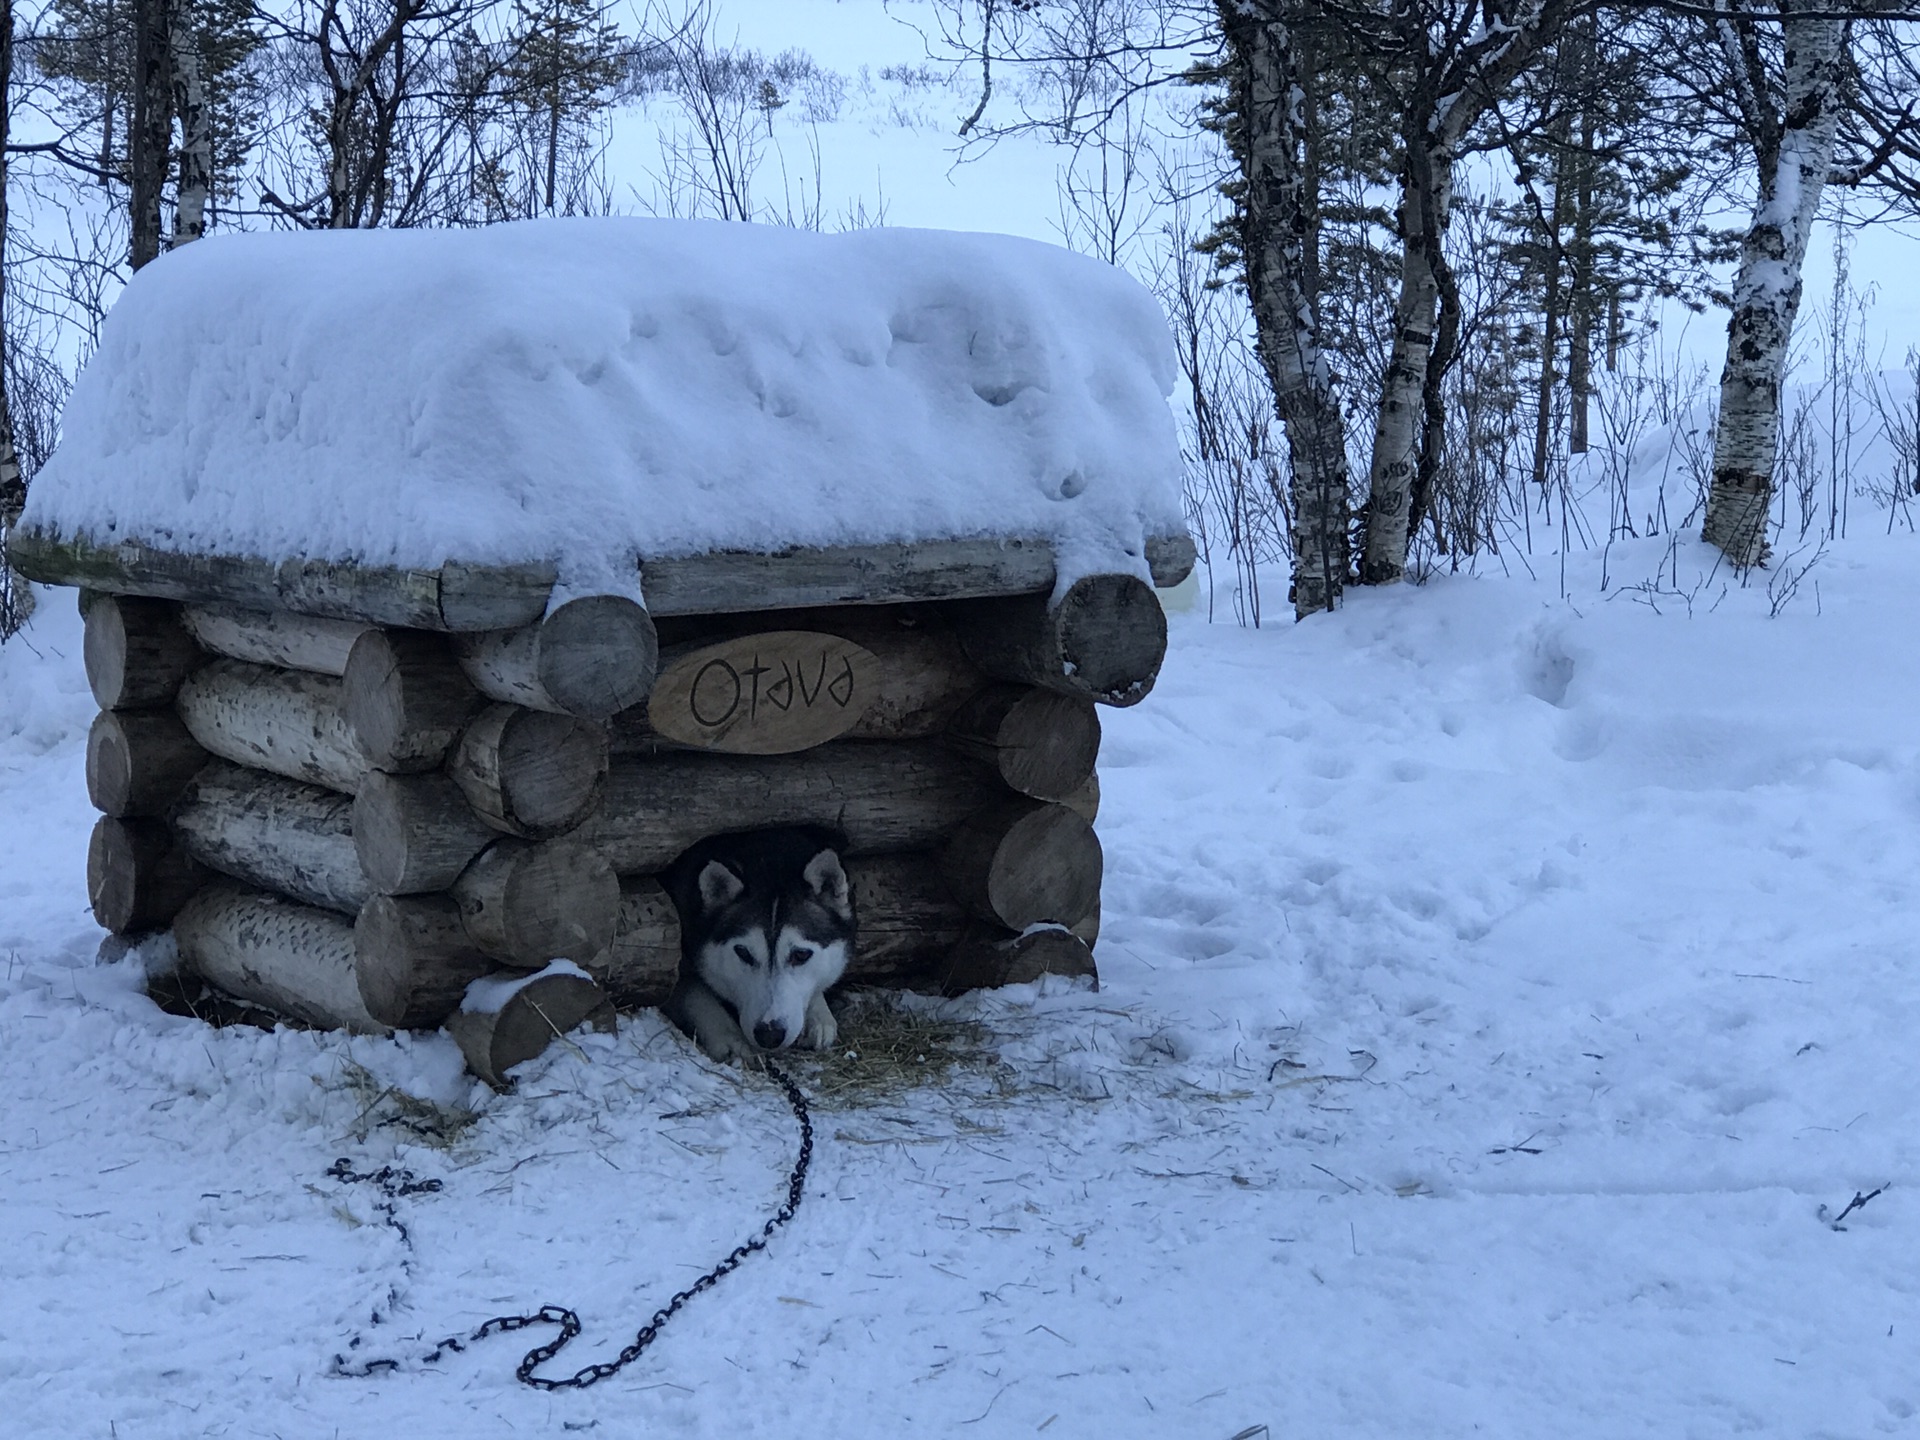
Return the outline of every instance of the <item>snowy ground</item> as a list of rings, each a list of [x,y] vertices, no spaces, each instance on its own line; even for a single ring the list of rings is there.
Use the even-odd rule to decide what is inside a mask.
[[[1920,1407],[1920,1247],[1913,1246],[1920,1107],[1911,1067],[1920,1016],[1920,761],[1910,629],[1920,546],[1905,538],[1839,545],[1777,619],[1763,591],[1603,597],[1587,568],[1554,580],[1454,580],[1355,599],[1340,616],[1257,632],[1180,617],[1162,684],[1144,706],[1107,716],[1103,990],[1015,991],[958,1007],[989,1027],[999,1064],[967,1063],[943,1087],[823,1110],[812,1185],[795,1224],[719,1289],[694,1301],[637,1367],[591,1393],[547,1398],[515,1386],[516,1338],[496,1339],[431,1371],[333,1379],[329,1362],[356,1334],[379,1355],[544,1301],[577,1307],[589,1328],[564,1367],[611,1355],[664,1297],[753,1230],[778,1199],[792,1154],[791,1118],[770,1086],[710,1067],[650,1014],[533,1065],[513,1097],[468,1087],[449,1042],[210,1029],[155,1009],[132,962],[97,968],[83,891],[85,690],[69,596],[50,595],[37,628],[0,658],[0,1194],[10,1238],[0,1269],[0,1432],[27,1437],[658,1435],[892,1437],[904,1435],[1283,1436],[1862,1436],[1911,1430]],[[410,1253],[367,1188],[325,1178],[336,1156],[443,1180],[443,1190],[398,1201]],[[480,1112],[449,1148],[408,1132],[402,1095]],[[1891,1186],[1834,1230],[1820,1216],[1883,1184]],[[1656,555],[1615,550],[1615,575]]]

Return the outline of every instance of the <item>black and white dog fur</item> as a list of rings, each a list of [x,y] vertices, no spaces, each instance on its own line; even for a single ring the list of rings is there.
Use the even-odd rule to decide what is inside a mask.
[[[667,1013],[710,1057],[722,1062],[747,1060],[792,1046],[821,1049],[835,1043],[838,1025],[824,995],[842,977],[855,949],[855,914],[847,878],[838,856],[836,837],[825,830],[795,827],[713,837],[692,848],[679,860],[670,879],[680,917],[683,955],[678,983],[667,1005]]]

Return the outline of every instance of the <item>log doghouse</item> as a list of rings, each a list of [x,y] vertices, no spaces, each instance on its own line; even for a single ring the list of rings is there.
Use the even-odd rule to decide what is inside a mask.
[[[29,578],[84,587],[86,672],[101,709],[88,740],[87,785],[101,817],[88,855],[90,895],[99,924],[118,934],[172,929],[184,965],[217,991],[304,1024],[362,1031],[449,1025],[487,1080],[532,1052],[532,1002],[462,1009],[474,981],[505,984],[562,960],[576,970],[526,993],[563,995],[568,1016],[664,1001],[679,970],[679,923],[662,877],[686,848],[713,834],[803,823],[841,833],[860,926],[852,982],[948,993],[1059,974],[1093,975],[1103,857],[1095,831],[1100,706],[1133,705],[1153,686],[1167,638],[1154,588],[1132,575],[1087,576],[1057,598],[1045,547],[1016,542],[672,561],[641,572],[653,609],[621,596],[572,600],[546,613],[537,571],[466,568],[427,574],[255,565],[20,535],[11,560]],[[1177,584],[1193,563],[1192,545],[1177,535],[1148,548],[1154,581]]]

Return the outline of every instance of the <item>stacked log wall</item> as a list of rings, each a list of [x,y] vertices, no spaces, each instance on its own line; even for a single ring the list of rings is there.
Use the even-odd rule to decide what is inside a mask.
[[[662,881],[678,855],[708,835],[780,825],[819,824],[843,834],[862,938],[850,981],[925,989],[962,989],[1054,972],[1090,974],[1099,921],[1098,704],[1134,704],[1151,685],[1165,647],[1165,619],[1145,581],[1100,575],[1067,587],[1058,604],[1036,594],[915,604],[679,616],[660,625],[633,600],[592,596],[533,615],[527,580],[447,567],[427,583],[283,565],[272,582],[310,611],[247,608],[265,593],[249,571],[198,591],[175,576],[171,598],[86,592],[88,676],[103,709],[89,740],[88,791],[103,814],[90,855],[89,889],[102,924],[118,933],[173,926],[187,962],[214,986],[303,1021],[360,1029],[442,1023],[473,979],[572,959],[623,1002],[658,1003],[678,972],[679,924]],[[353,1003],[342,1000],[342,964],[356,979]]]
[[[342,619],[83,592],[88,676],[102,709],[88,737],[88,793],[102,813],[89,849],[89,895],[101,925],[122,936],[172,927],[185,964],[204,981],[258,1007],[304,1022],[358,1030],[438,1024],[453,1011],[468,980],[494,972],[525,973],[557,957],[591,959],[609,947],[619,915],[619,883],[605,860],[573,842],[543,838],[577,824],[597,800],[607,762],[604,724],[492,702],[472,685],[447,636]]]

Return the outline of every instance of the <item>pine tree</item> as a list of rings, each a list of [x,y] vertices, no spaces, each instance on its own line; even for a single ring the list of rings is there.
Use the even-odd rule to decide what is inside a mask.
[[[555,211],[563,136],[586,125],[611,102],[612,93],[625,74],[625,48],[618,29],[606,20],[597,0],[515,0],[513,30],[509,40],[511,55],[504,76],[505,94],[540,129],[541,205],[548,213]]]

